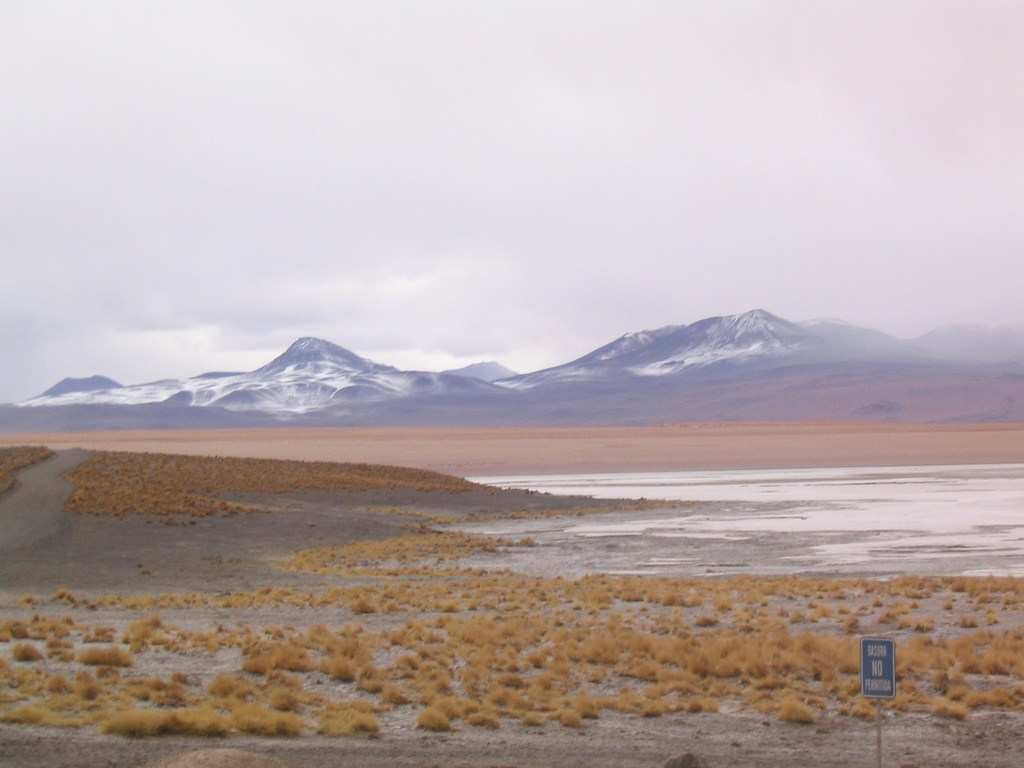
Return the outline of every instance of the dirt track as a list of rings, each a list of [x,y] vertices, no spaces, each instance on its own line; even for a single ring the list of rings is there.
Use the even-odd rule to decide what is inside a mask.
[[[26,546],[58,534],[65,515],[62,509],[75,489],[72,483],[62,479],[61,475],[81,463],[90,454],[78,448],[56,453],[44,460],[19,472],[16,485],[9,493],[0,495],[0,553]],[[33,510],[32,514],[25,514],[23,510]]]

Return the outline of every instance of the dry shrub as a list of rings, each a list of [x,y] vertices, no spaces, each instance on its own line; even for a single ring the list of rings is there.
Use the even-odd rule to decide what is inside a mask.
[[[32,725],[54,727],[63,724],[61,718],[42,703],[33,703],[19,707],[12,712],[0,716],[0,721],[25,725]]]
[[[449,716],[442,710],[434,707],[428,707],[421,712],[417,719],[417,727],[427,730],[434,731],[449,731],[451,728],[451,721]]]
[[[201,705],[196,707],[181,710],[171,713],[174,719],[174,729],[170,732],[184,735],[203,736],[207,737],[227,735],[230,731],[230,723],[226,717],[208,705]]]
[[[520,675],[513,673],[505,673],[498,675],[495,679],[496,683],[507,688],[518,690],[524,689],[526,686],[526,682]]]
[[[244,671],[256,674],[267,674],[272,670],[285,670],[293,672],[307,672],[313,670],[316,666],[305,649],[293,644],[282,644],[258,651],[249,657],[241,666]]]
[[[332,657],[321,663],[320,670],[335,680],[343,682],[351,682],[355,681],[357,674],[356,666],[353,661],[347,658],[342,658]]]
[[[25,622],[18,620],[9,620],[0,625],[0,642],[9,642],[13,640],[25,639],[29,637],[29,627]]]
[[[233,698],[242,701],[256,695],[256,688],[250,681],[233,675],[224,673],[217,676],[208,684],[206,690],[210,695],[220,698]]]
[[[300,551],[285,561],[284,570],[325,574],[358,575],[386,574],[395,575],[437,575],[439,571],[437,564],[446,561],[453,561],[482,552],[500,552],[512,544],[493,537],[474,535],[458,531],[437,532],[424,525],[417,533],[379,541],[364,541]],[[375,612],[379,608],[364,594],[357,594],[350,607],[357,613]],[[446,594],[444,599],[436,601],[430,608],[440,610],[452,602]]]
[[[45,685],[46,690],[52,693],[66,693],[71,691],[72,687],[70,682],[62,673],[57,673],[48,678]]]
[[[82,636],[82,643],[110,643],[114,642],[116,629],[114,627],[106,626],[94,626],[86,630]]]
[[[132,737],[144,737],[155,736],[165,731],[162,730],[167,713],[156,710],[140,709],[134,709],[116,713],[105,719],[99,724],[99,733]]]
[[[400,687],[394,684],[386,684],[381,692],[381,699],[387,704],[397,706],[410,703],[410,699]]]
[[[379,721],[371,714],[354,707],[347,707],[341,708],[333,707],[322,710],[318,717],[320,734],[333,737],[341,737],[377,734],[380,729]]]
[[[943,698],[935,700],[931,707],[931,713],[945,717],[949,717],[962,720],[967,718],[970,712],[969,707],[964,703]]]
[[[12,447],[0,448],[0,493],[5,492],[14,486],[14,474],[17,470],[38,462],[50,456],[53,452],[43,446],[18,446]]]
[[[87,672],[83,670],[76,675],[75,680],[71,687],[73,693],[85,701],[93,701],[97,699],[103,691],[103,687]]]
[[[466,723],[472,726],[496,729],[500,728],[500,718],[498,713],[493,707],[485,706],[472,713],[467,715],[465,719]]]
[[[55,591],[51,598],[51,602],[62,602],[68,605],[76,605],[78,601],[70,591],[64,588],[60,588]]]
[[[660,717],[668,711],[669,707],[666,702],[659,700],[651,700],[643,703],[640,707],[640,712],[641,716],[650,718],[653,717]]]
[[[799,723],[813,723],[815,719],[813,711],[809,706],[795,697],[790,696],[784,699],[779,708],[777,715],[778,719],[783,721]]]
[[[43,659],[43,655],[35,645],[31,643],[20,643],[12,647],[12,657],[15,661],[22,662],[31,662]]]
[[[573,701],[573,707],[582,719],[599,719],[600,713],[598,702],[585,692],[580,692]]]
[[[124,689],[126,694],[139,701],[148,701],[160,706],[171,706],[185,704],[188,697],[188,693],[181,683],[163,680],[159,678],[136,678],[128,682]]]
[[[520,720],[524,725],[532,727],[539,727],[544,725],[544,718],[539,713],[531,711],[522,713]]]
[[[102,721],[99,726],[100,733],[133,737],[147,737],[172,734],[211,737],[225,736],[231,731],[228,719],[208,705],[202,705],[194,708],[175,710],[132,709],[115,713]]]
[[[256,735],[273,736],[296,736],[302,733],[303,725],[302,719],[293,713],[279,712],[274,712],[254,703],[241,704],[230,713],[230,724],[236,729],[242,732]]]
[[[295,689],[288,687],[278,687],[272,689],[267,692],[266,697],[267,704],[273,709],[279,711],[297,712],[301,705],[301,699]]]
[[[352,611],[357,614],[369,614],[376,613],[378,609],[374,603],[364,595],[361,595],[355,600],[351,606]]]
[[[423,470],[371,465],[238,458],[186,456],[159,454],[98,451],[87,461],[67,474],[77,487],[66,508],[73,512],[121,516],[132,514],[157,515],[162,522],[174,523],[176,517],[199,517],[257,511],[253,506],[226,501],[221,496],[231,493],[283,493],[333,489],[359,491],[372,489],[409,488],[424,491],[460,492],[482,487],[459,478]],[[0,482],[2,486],[2,459],[0,455]]]
[[[78,660],[81,664],[97,666],[129,667],[134,665],[134,658],[128,650],[120,646],[108,646],[100,648],[89,648],[82,651],[78,654]]]
[[[871,704],[869,700],[861,698],[854,702],[849,714],[855,717],[869,721],[875,720],[877,716],[877,712],[876,705]]]
[[[554,719],[564,727],[579,728],[582,726],[582,718],[578,712],[574,709],[564,708],[555,713]]]

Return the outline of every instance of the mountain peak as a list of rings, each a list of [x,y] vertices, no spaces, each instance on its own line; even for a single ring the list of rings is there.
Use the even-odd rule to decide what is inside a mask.
[[[552,381],[592,379],[623,374],[646,377],[667,375],[728,361],[735,363],[776,359],[809,349],[818,341],[798,326],[762,309],[756,309],[742,314],[711,317],[686,325],[670,326],[627,334],[583,357],[564,365],[515,378],[507,385],[516,388],[527,388]]]
[[[804,335],[804,331],[796,324],[778,317],[762,309],[756,309],[746,313],[709,318],[688,327],[708,332],[709,337],[720,343],[727,337],[733,343],[743,337],[758,337],[764,339],[796,339]]]
[[[329,363],[351,369],[364,369],[376,365],[344,348],[330,342],[313,337],[302,337],[291,344],[282,354],[260,369],[262,373],[278,371],[297,366],[307,366],[311,364]]]
[[[751,330],[759,330],[767,328],[775,327],[781,324],[788,324],[790,323],[763,309],[755,309],[744,313],[726,316],[722,318],[727,324]]]

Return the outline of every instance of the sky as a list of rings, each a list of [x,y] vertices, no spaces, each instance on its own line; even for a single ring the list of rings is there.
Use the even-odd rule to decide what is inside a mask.
[[[102,2],[0,0],[0,403],[33,397],[63,378],[104,374],[124,384],[257,368],[303,335],[324,338],[373,360],[406,369],[439,370],[491,359],[523,373],[569,361],[629,332],[762,308],[792,321],[833,317],[908,339],[949,323],[1024,326],[1024,3],[997,0],[688,2],[509,0]]]

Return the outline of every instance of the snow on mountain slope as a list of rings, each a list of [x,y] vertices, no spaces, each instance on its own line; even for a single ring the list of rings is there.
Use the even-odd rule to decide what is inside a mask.
[[[778,357],[809,349],[814,342],[797,326],[760,309],[745,314],[712,318],[684,327],[679,335],[682,343],[677,350],[657,360],[632,367],[631,371],[637,375],[652,376],[671,374],[692,366],[703,366],[726,360],[739,360],[770,356]]]
[[[754,310],[743,314],[710,318],[684,326],[671,326],[628,334],[568,364],[505,380],[498,383],[514,389],[529,388],[556,381],[601,379],[610,375],[659,376],[677,373],[685,369],[705,366],[728,360],[741,361],[764,357],[779,357],[817,348],[817,338],[796,325],[762,310]]]
[[[42,395],[18,404],[25,406],[78,405],[96,403],[130,405],[163,402],[197,406],[215,405],[229,410],[292,413],[301,413],[342,402],[364,402],[415,394],[464,389],[468,386],[488,386],[484,382],[434,373],[407,372],[372,362],[336,345],[315,338],[302,338],[295,342],[281,355],[263,367],[247,373],[164,380],[97,391],[77,391],[55,396]]]

